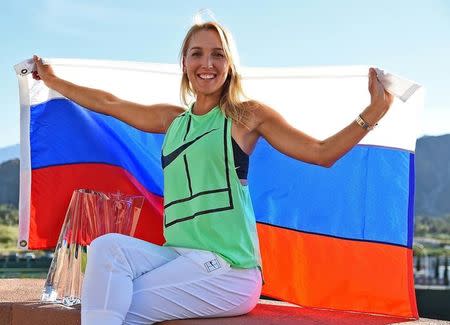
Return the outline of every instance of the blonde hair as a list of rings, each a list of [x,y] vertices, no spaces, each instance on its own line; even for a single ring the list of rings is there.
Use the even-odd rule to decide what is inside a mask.
[[[216,22],[195,23],[188,31],[183,41],[180,53],[180,62],[183,67],[183,59],[185,58],[191,38],[197,32],[203,30],[213,30],[219,35],[225,56],[230,66],[226,80],[223,86],[221,97],[219,101],[219,106],[223,113],[234,121],[245,126],[247,125],[248,113],[247,105],[242,101],[246,97],[243,91],[241,83],[241,77],[237,70],[237,54],[235,51],[234,43],[231,34],[222,26]],[[184,68],[181,82],[180,91],[181,101],[188,106],[188,98],[196,95],[195,91],[192,86],[188,78]]]

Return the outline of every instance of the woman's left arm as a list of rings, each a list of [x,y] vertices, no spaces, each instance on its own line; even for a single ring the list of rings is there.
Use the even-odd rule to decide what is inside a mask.
[[[260,104],[258,110],[258,124],[256,128],[257,132],[263,137],[275,148],[279,151],[293,158],[310,163],[326,167],[330,167],[341,157],[360,141],[369,131],[354,121],[336,134],[324,140],[318,140],[292,127],[279,113],[267,106]],[[369,74],[369,82],[368,87],[371,97],[371,103],[360,115],[367,124],[373,126],[382,118],[389,108],[393,100],[393,96],[385,91],[385,89],[377,78],[375,70],[370,67]]]

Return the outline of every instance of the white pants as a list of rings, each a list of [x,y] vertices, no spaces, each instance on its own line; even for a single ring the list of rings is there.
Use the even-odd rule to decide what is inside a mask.
[[[247,313],[257,304],[261,289],[261,276],[258,268],[246,269],[232,268],[223,258],[211,252],[184,248],[162,247],[134,238],[118,234],[108,234],[94,239],[88,250],[88,261],[82,290],[81,325],[151,324],[164,320],[188,318],[233,316]]]

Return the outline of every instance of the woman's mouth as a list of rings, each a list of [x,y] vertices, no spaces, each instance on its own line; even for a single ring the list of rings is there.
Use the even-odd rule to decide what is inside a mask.
[[[210,80],[215,78],[217,76],[214,74],[199,74],[197,75],[200,79],[205,80]]]

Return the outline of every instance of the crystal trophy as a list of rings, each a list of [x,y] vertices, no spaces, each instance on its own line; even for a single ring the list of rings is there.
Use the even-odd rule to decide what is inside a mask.
[[[44,287],[41,301],[59,303],[69,306],[80,304],[81,290],[85,268],[87,263],[87,254],[91,241],[104,234],[111,233],[118,233],[133,236],[135,231],[144,200],[143,196],[132,196],[119,193],[105,193],[84,189],[74,191],[63,223],[53,258]]]

